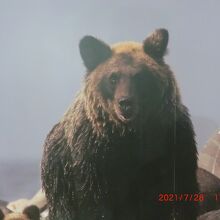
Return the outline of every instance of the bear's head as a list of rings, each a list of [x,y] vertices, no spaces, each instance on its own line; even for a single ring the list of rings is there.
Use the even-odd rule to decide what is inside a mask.
[[[23,213],[9,213],[5,215],[3,213],[0,208],[0,220],[40,220],[40,213],[39,208],[33,205],[31,206],[29,206],[24,209]]]
[[[137,121],[146,121],[154,115],[159,115],[167,106],[171,107],[171,103],[177,102],[179,98],[178,90],[176,86],[175,78],[169,68],[164,62],[163,58],[167,50],[168,38],[168,31],[164,29],[158,29],[146,38],[143,43],[129,42],[124,42],[116,44],[110,47],[105,43],[91,36],[85,36],[80,42],[79,48],[81,56],[87,69],[84,92],[86,110],[87,116],[93,123],[96,128],[103,126],[103,122],[110,122],[116,125],[131,126],[135,125]]]

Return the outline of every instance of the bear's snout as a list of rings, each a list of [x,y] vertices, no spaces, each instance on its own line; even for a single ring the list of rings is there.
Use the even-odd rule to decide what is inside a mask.
[[[121,112],[127,116],[131,115],[132,114],[133,106],[133,102],[132,98],[128,97],[124,97],[120,99],[118,103],[121,111],[123,111]]]
[[[134,99],[131,97],[125,96],[119,99],[118,100],[116,110],[117,116],[120,120],[124,122],[128,122],[134,119],[136,114],[136,110],[135,103]]]

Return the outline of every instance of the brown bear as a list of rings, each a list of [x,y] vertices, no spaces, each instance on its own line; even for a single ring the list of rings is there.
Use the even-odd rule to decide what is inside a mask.
[[[72,105],[59,122],[53,128],[46,139],[42,161],[42,182],[48,202],[50,219],[55,220],[165,220],[171,219],[182,220],[196,220],[197,212],[197,201],[181,201],[183,193],[193,195],[198,192],[198,185],[196,176],[197,162],[197,153],[192,123],[187,109],[182,103],[178,87],[173,73],[164,61],[168,42],[168,31],[164,29],[158,29],[145,39],[143,43],[129,42],[118,43],[110,47],[106,43],[91,36],[85,36],[80,42],[79,46],[81,55],[87,70],[83,87]],[[169,194],[171,198],[167,202],[165,194]],[[173,195],[177,195],[174,200]]]

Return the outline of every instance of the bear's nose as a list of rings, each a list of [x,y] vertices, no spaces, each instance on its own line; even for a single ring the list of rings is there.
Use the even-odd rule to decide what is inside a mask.
[[[132,98],[126,97],[124,97],[119,100],[119,104],[120,108],[124,111],[128,111],[131,110],[133,103]]]

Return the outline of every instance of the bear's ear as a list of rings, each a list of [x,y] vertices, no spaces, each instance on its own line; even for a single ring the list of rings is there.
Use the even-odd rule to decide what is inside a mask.
[[[88,71],[92,71],[93,70],[100,64],[112,56],[112,51],[110,47],[102,41],[95,38],[96,37],[88,36],[84,36],[86,37],[82,38],[79,44],[80,53],[86,67]]]
[[[24,214],[31,220],[40,220],[40,211],[38,207],[34,205],[33,205],[26,207],[23,212],[23,214]]]
[[[0,220],[3,220],[4,219],[4,215],[2,210],[0,208]]]
[[[145,53],[146,53],[150,56],[151,56],[156,59],[161,59],[165,55],[167,48],[169,35],[167,30],[165,29],[157,29],[149,36],[145,39],[143,45]]]

